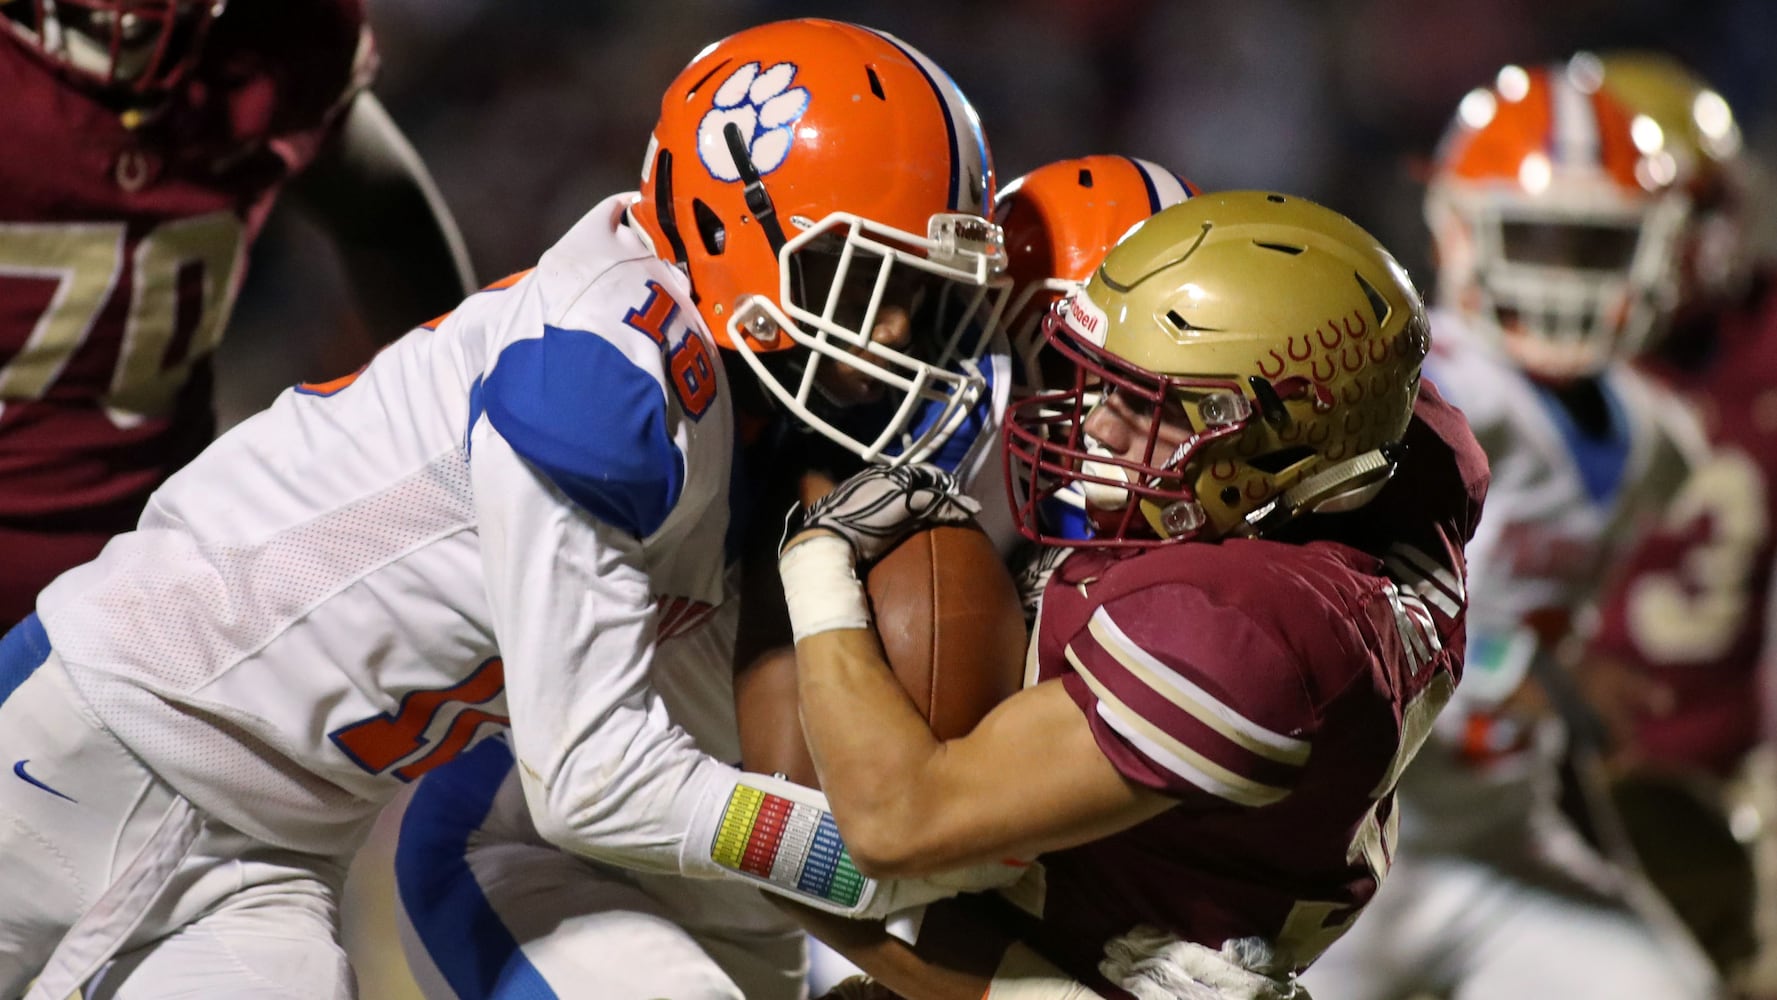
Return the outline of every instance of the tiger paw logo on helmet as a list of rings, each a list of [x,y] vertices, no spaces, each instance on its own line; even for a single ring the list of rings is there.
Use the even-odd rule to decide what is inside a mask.
[[[736,69],[714,92],[713,108],[703,116],[698,126],[697,147],[701,161],[712,176],[723,181],[738,181],[741,177],[723,135],[724,126],[733,121],[739,128],[754,166],[760,175],[770,174],[784,163],[791,147],[794,125],[809,108],[810,94],[804,87],[790,88],[798,68],[790,62],[778,63],[762,71],[760,62],[749,62]]]

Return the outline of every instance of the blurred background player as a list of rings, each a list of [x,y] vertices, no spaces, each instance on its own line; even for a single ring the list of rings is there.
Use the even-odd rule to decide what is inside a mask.
[[[725,602],[702,619],[665,609],[650,678],[669,716],[719,760],[739,760],[731,677],[763,647],[789,642],[774,566],[779,518],[809,480],[832,482],[869,463],[928,460],[970,477],[988,456],[1009,385],[1010,360],[998,329],[1008,284],[939,280],[981,239],[1003,265],[998,232],[979,216],[994,188],[986,143],[962,94],[939,68],[905,43],[855,26],[793,21],[746,31],[706,50],[668,87],[643,165],[642,192],[630,213],[657,251],[683,269],[722,351],[736,405],[741,453],[734,474]],[[504,742],[491,740],[421,781],[401,821],[394,863],[401,904],[399,931],[415,979],[428,997],[627,996],[786,998],[801,995],[806,967],[802,935],[794,924],[747,883],[692,882],[673,871],[633,872],[551,843],[532,824],[515,756]],[[730,121],[758,136],[759,177],[742,201],[713,153]],[[885,371],[846,352],[862,330],[887,347],[944,362]]]
[[[1672,153],[1600,86],[1598,61],[1579,57],[1566,65],[1502,68],[1493,85],[1465,96],[1438,152],[1424,207],[1438,250],[1439,299],[1426,375],[1468,418],[1493,467],[1486,517],[1469,548],[1470,627],[1463,685],[1437,724],[1437,734],[1401,782],[1401,834],[1392,875],[1365,916],[1304,980],[1318,996],[1355,1000],[1431,994],[1469,1000],[1532,996],[1702,998],[1717,988],[1701,955],[1645,898],[1630,874],[1606,862],[1575,833],[1556,805],[1562,729],[1549,704],[1577,718],[1569,670],[1576,625],[1617,546],[1672,493],[1698,450],[1697,430],[1685,405],[1624,362],[1668,319],[1676,288],[1674,255],[1685,210]],[[1569,732],[1579,750],[1592,732]]]
[[[860,474],[811,507],[779,560],[796,634],[801,716],[822,783],[863,870],[928,873],[986,858],[1043,856],[1019,896],[978,899],[1020,943],[985,963],[986,996],[1085,996],[1069,977],[1105,995],[1292,997],[1295,978],[1362,909],[1386,866],[1395,780],[1458,678],[1462,637],[1462,546],[1480,514],[1486,463],[1456,412],[1418,384],[1428,334],[1423,306],[1395,260],[1351,221],[1305,200],[1260,191],[1201,195],[1157,213],[1116,244],[1085,286],[1049,314],[1047,347],[1074,370],[1062,386],[1014,403],[1006,428],[1009,474],[1024,483],[1016,515],[1021,532],[1043,544],[1075,547],[1044,592],[1034,643],[1035,677],[964,737],[938,744],[883,663],[853,569],[873,558],[931,502],[929,485],[875,470]],[[1058,536],[1041,515],[1042,499],[1068,483],[1083,491],[1093,537]]]
[[[1763,966],[1755,972],[1743,967],[1755,947],[1753,878],[1728,820],[1743,839],[1769,839],[1776,825],[1777,773],[1759,751],[1770,733],[1763,687],[1770,683],[1772,573],[1777,570],[1777,295],[1769,261],[1758,257],[1751,237],[1758,210],[1769,199],[1727,102],[1700,77],[1670,56],[1648,51],[1603,53],[1604,89],[1661,131],[1691,205],[1679,246],[1679,299],[1670,330],[1641,365],[1697,406],[1710,448],[1707,460],[1624,562],[1604,598],[1584,680],[1611,727],[1617,806],[1645,868],[1716,962],[1752,995],[1777,996],[1777,941],[1769,859],[1764,867]]]
[[[109,536],[133,526],[150,492],[206,445],[214,434],[210,358],[226,328],[252,242],[287,183],[298,202],[332,233],[357,291],[364,325],[380,343],[447,309],[472,287],[459,236],[417,157],[367,88],[377,63],[359,0],[318,0],[273,4],[186,0],[6,0],[0,3],[0,123],[9,153],[0,159],[0,549],[8,553],[8,569],[0,577],[0,629],[24,618],[40,590],[61,571],[94,557]]]

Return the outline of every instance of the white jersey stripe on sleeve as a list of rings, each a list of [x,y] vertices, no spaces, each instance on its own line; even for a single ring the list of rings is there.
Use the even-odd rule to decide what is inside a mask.
[[[1392,581],[1384,581],[1384,593],[1391,607],[1397,631],[1414,669],[1422,668],[1442,647],[1435,621],[1419,595],[1396,587]]]
[[[1308,760],[1310,749],[1309,742],[1283,735],[1258,725],[1175,671],[1161,663],[1127,636],[1101,607],[1093,614],[1087,630],[1104,650],[1144,683],[1170,702],[1239,746],[1257,755],[1285,764],[1299,766]]]
[[[1262,806],[1280,801],[1289,794],[1289,790],[1247,779],[1213,762],[1157,728],[1128,707],[1097,679],[1070,647],[1064,650],[1067,658],[1098,699],[1097,713],[1109,725],[1151,760],[1198,788],[1241,805]]]
[[[1416,594],[1449,617],[1457,617],[1461,610],[1461,606],[1438,586],[1419,586],[1431,583],[1417,568],[1392,555],[1384,558],[1384,564],[1391,576],[1407,590]]]
[[[1398,542],[1389,549],[1392,554],[1403,558],[1417,566],[1421,571],[1420,575],[1432,582],[1460,601],[1466,599],[1466,590],[1462,578],[1449,567],[1442,564],[1426,553],[1415,547]]]

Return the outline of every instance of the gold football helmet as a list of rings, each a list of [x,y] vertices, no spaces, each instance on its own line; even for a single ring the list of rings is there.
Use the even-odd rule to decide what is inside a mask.
[[[1410,420],[1430,335],[1423,304],[1404,270],[1373,237],[1343,216],[1307,200],[1263,191],[1200,195],[1155,214],[1116,244],[1082,290],[1059,303],[1044,322],[1049,345],[1074,366],[1073,385],[1016,403],[1007,424],[1008,480],[1020,531],[1048,545],[1132,546],[1268,532],[1304,513],[1353,509],[1373,498],[1395,469],[1393,451]],[[1083,427],[1091,408],[1111,393],[1154,414],[1180,413],[1189,426],[1182,444],[1160,444],[1162,419],[1150,420],[1145,449],[1136,459],[1113,455],[1090,438]],[[1076,541],[1046,534],[1037,510],[1043,499],[1074,484],[1086,492],[1096,535]],[[1109,508],[1093,497],[1122,496]]]
[[[1750,215],[1757,182],[1749,160],[1742,155],[1743,139],[1733,112],[1725,99],[1696,74],[1667,54],[1649,51],[1601,52],[1603,89],[1637,115],[1637,128],[1643,118],[1655,125],[1675,163],[1678,186],[1688,194],[1690,211],[1680,239],[1680,303],[1731,297],[1739,292],[1750,278],[1754,253]]]

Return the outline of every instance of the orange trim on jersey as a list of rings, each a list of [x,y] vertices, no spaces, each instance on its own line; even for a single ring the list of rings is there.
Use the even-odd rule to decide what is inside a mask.
[[[483,287],[480,291],[492,291],[505,289],[514,285],[533,272],[535,268],[526,268],[495,281]],[[451,310],[444,313],[431,320],[421,324],[419,328],[434,331],[455,311]]]
[[[497,280],[484,287],[484,291],[500,290],[513,286],[534,271],[535,267],[524,269]]]
[[[322,396],[330,396],[348,387],[359,378],[368,367],[368,363],[351,373],[329,380],[318,382],[306,382],[300,383],[295,387],[296,391],[306,394]]]

